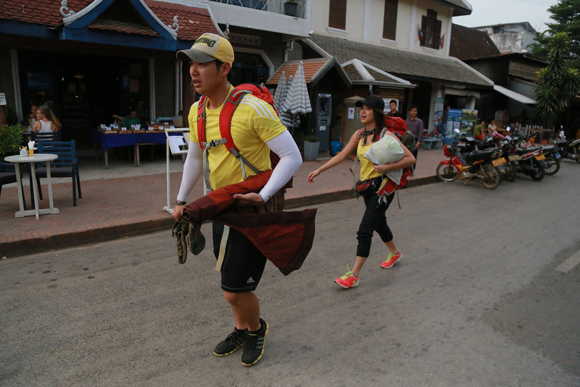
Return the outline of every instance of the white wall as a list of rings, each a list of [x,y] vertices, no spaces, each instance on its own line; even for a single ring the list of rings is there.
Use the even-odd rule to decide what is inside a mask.
[[[351,40],[364,41],[375,44],[404,49],[441,56],[447,56],[450,42],[449,30],[452,22],[450,8],[433,0],[399,0],[397,18],[396,41],[390,41],[382,38],[384,17],[384,0],[347,0],[346,30],[340,30],[328,27],[329,15],[329,6],[330,0],[317,0],[312,2],[311,29],[317,34],[341,37]],[[427,9],[434,9],[438,15],[438,20],[442,21],[441,33],[445,35],[444,47],[438,50],[421,47],[416,26],[421,24],[421,16],[427,14]]]

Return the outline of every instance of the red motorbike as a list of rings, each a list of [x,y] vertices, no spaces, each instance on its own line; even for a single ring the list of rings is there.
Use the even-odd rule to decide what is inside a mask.
[[[497,158],[501,152],[498,148],[490,148],[482,150],[476,150],[469,152],[463,153],[459,150],[463,145],[456,141],[451,146],[447,145],[444,146],[444,155],[450,159],[441,161],[437,167],[436,173],[439,179],[445,182],[452,182],[459,178],[467,180],[475,179],[480,181],[485,188],[494,189],[501,183],[501,177],[498,171],[493,164],[493,160]]]

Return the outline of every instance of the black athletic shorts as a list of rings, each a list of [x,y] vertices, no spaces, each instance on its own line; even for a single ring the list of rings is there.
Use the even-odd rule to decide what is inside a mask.
[[[248,239],[244,234],[232,228],[230,228],[224,259],[221,270],[221,288],[225,291],[232,293],[239,293],[250,292],[255,290],[260,280],[264,270],[267,259]],[[213,222],[213,234],[214,254],[217,260],[219,256],[220,245],[224,228],[223,224],[217,222]]]

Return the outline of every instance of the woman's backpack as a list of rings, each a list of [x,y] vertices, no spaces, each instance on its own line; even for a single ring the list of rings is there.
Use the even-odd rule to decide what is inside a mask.
[[[411,152],[415,151],[417,141],[415,135],[411,132],[407,130],[407,126],[405,120],[399,117],[387,116],[385,118],[385,127],[391,132],[396,135],[399,139]]]

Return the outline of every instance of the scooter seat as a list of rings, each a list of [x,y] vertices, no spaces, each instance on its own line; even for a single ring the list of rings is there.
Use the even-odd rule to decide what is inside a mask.
[[[498,151],[498,148],[486,148],[488,149],[474,151],[464,154],[465,159],[471,164],[471,163],[482,159],[489,158],[491,157],[491,155]]]
[[[523,149],[520,148],[516,149],[516,154],[519,155],[523,155],[537,150],[541,148],[538,147],[531,147]]]

